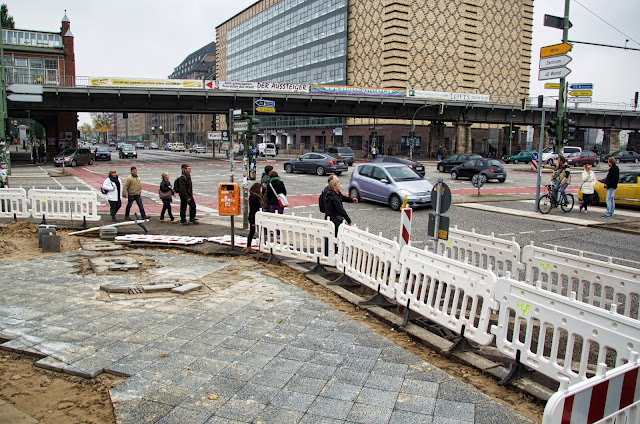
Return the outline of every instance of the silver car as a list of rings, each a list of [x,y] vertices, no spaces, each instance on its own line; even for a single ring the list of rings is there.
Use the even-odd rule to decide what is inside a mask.
[[[56,167],[63,166],[70,166],[74,167],[78,165],[83,165],[85,164],[92,165],[94,161],[94,156],[88,148],[80,148],[76,149],[70,148],[64,150],[60,153],[54,157],[54,164]]]
[[[389,205],[394,210],[399,210],[406,195],[407,205],[413,208],[420,206],[431,206],[431,193],[433,186],[429,181],[421,177],[406,165],[393,163],[368,163],[356,166],[351,176],[349,187],[349,195],[360,200],[367,200]]]

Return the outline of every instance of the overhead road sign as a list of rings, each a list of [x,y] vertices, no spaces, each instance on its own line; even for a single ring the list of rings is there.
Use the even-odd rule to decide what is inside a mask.
[[[256,110],[257,112],[270,113],[275,113],[275,108],[269,107],[257,107]]]
[[[255,101],[255,103],[256,107],[265,108],[275,108],[275,101],[263,99],[259,99]]]
[[[592,97],[570,97],[566,100],[568,100],[568,102],[577,103],[591,103],[592,101]]]
[[[558,89],[560,88],[560,84],[558,83],[545,83],[545,89]]]
[[[575,84],[570,84],[569,87],[572,90],[593,90],[593,84],[591,83],[573,83]]]
[[[567,93],[571,96],[592,96],[593,93],[592,90],[574,90]]]
[[[542,69],[539,72],[538,80],[545,80],[552,79],[561,78],[565,77],[571,73],[571,70],[565,67],[558,67],[560,68]]]
[[[540,51],[540,58],[542,58],[554,56],[563,55],[567,53],[572,50],[572,44],[564,43],[554,45],[542,47]]]
[[[222,131],[209,131],[211,132],[207,132],[207,136],[208,140],[217,141],[221,141],[222,139]]]
[[[539,69],[545,69],[559,67],[564,66],[571,62],[572,58],[566,55],[560,55],[558,56],[553,56],[540,59],[539,64]]]
[[[43,96],[41,95],[29,94],[9,94],[7,97],[8,100],[15,102],[31,102],[36,103],[43,102]]]
[[[545,14],[544,17],[544,26],[551,27],[559,29],[564,29],[564,18],[562,17],[558,17],[553,15],[549,15]],[[574,25],[569,21],[568,28],[570,28]]]
[[[240,132],[244,132],[248,131],[248,122],[244,121],[237,121],[233,122],[233,131]]]
[[[7,91],[19,94],[43,94],[43,86],[39,84],[9,84],[7,87]]]

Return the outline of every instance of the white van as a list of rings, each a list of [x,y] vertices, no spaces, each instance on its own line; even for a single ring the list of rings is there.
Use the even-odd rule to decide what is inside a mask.
[[[259,143],[257,146],[259,155],[264,157],[269,156],[276,156],[276,147],[274,143]]]
[[[550,164],[554,164],[555,160],[558,158],[558,154],[554,152],[554,146],[548,146],[542,151],[542,155],[541,159],[542,163]],[[565,157],[572,153],[579,152],[583,151],[581,147],[573,146],[563,146],[562,151],[562,155]]]

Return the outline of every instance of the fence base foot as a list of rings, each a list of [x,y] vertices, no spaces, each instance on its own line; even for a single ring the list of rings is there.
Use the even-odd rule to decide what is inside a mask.
[[[520,361],[520,351],[518,350],[516,354],[516,358],[514,362],[510,363],[508,374],[501,380],[498,383],[499,386],[503,386],[513,379],[518,379],[530,373],[524,365]]]
[[[360,285],[361,284],[355,282],[349,277],[345,274],[343,273],[342,275],[335,280],[332,281],[327,283],[329,285],[339,285],[343,287],[359,287]]]
[[[14,212],[13,217],[15,222],[16,221],[17,223],[17,214]]]
[[[408,305],[404,308],[403,320],[402,325],[401,323],[400,327],[405,328],[409,322],[410,318],[410,314],[411,312]]]
[[[378,292],[373,296],[371,298],[361,302],[358,304],[364,306],[369,305],[385,307],[391,307],[396,306],[396,304],[389,302],[383,295]]]
[[[81,226],[82,229],[87,229],[88,227],[86,219],[86,215],[84,218],[83,216],[83,222]]]
[[[267,264],[279,264],[282,262],[274,255],[272,254],[271,253],[266,261]]]
[[[477,350],[477,348],[470,343],[462,334],[446,352],[446,354],[449,354],[457,352],[464,352]]]
[[[40,224],[41,225],[47,225],[46,217],[47,216],[43,215],[42,220]]]
[[[308,271],[304,273],[304,275],[313,274],[320,276],[324,276],[328,274],[329,273],[325,267],[321,264],[318,262],[313,268]]]

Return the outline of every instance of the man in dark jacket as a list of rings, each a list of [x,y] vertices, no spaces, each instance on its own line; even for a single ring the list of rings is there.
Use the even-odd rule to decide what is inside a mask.
[[[325,213],[324,219],[326,219],[328,215],[326,212],[325,201],[325,196],[328,191],[333,190],[331,187],[331,181],[334,179],[338,181],[338,177],[334,174],[331,174],[328,178],[328,184],[323,190],[319,198],[320,211]],[[339,193],[343,202],[354,203],[358,203],[358,199],[356,197],[352,198],[345,194]]]
[[[619,177],[619,169],[616,163],[616,159],[613,157],[609,157],[608,161],[609,171],[605,179],[600,181],[603,183],[606,190],[606,209],[605,213],[602,217],[609,217],[613,216],[615,208],[614,194],[617,188]]]
[[[270,179],[266,189],[266,197],[271,213],[275,212],[280,214],[284,214],[284,208],[280,206],[277,196],[277,194],[283,193],[286,197],[287,192],[284,184],[275,170],[272,170],[269,174]]]
[[[351,220],[342,205],[343,200],[343,196],[340,192],[340,181],[336,178],[329,181],[329,190],[324,195],[325,216],[328,216],[335,226],[335,233],[337,237],[338,227],[346,220],[347,224],[351,226]]]
[[[198,224],[198,220],[196,218],[196,204],[193,198],[193,193],[191,175],[191,168],[188,164],[184,164],[181,166],[182,174],[176,181],[178,187],[174,187],[174,191],[178,191],[180,198],[180,225]],[[188,205],[189,207],[189,221],[186,220],[186,211]]]

